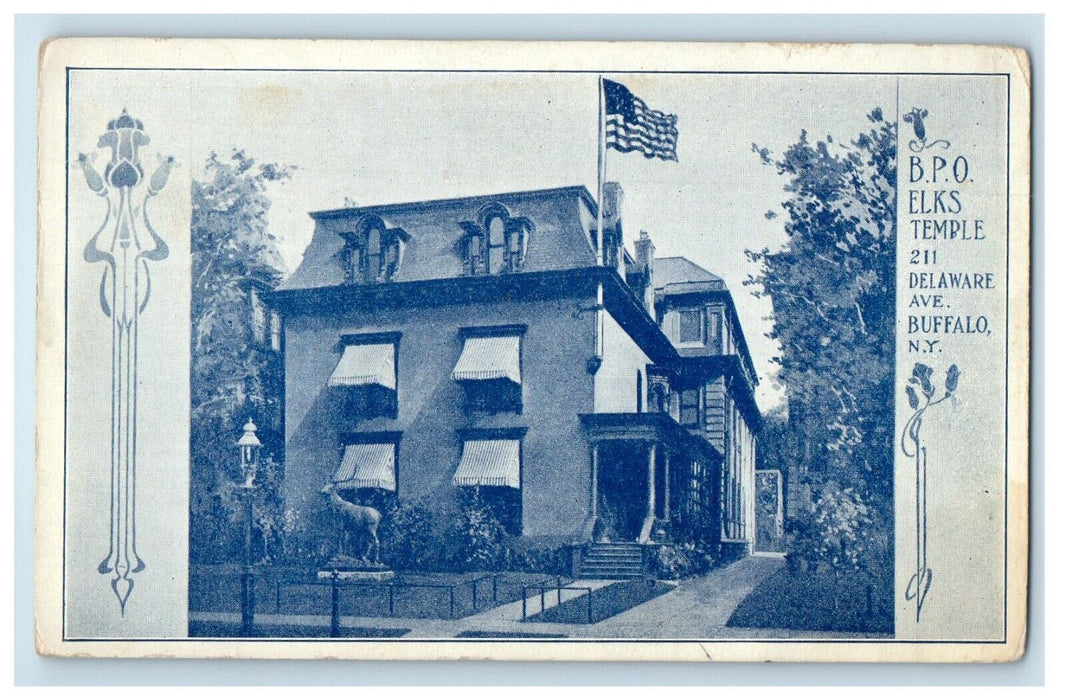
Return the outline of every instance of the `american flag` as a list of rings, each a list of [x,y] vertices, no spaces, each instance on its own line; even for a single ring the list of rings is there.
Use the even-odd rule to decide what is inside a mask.
[[[658,158],[669,161],[677,161],[677,116],[648,108],[645,102],[620,83],[603,79],[606,146],[624,152],[640,152],[647,158]]]

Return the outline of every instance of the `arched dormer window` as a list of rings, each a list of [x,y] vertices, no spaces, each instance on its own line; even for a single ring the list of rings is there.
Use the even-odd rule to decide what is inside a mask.
[[[367,216],[361,220],[354,231],[340,234],[347,240],[343,253],[346,281],[350,284],[369,284],[389,281],[394,276],[402,261],[404,248],[409,236],[402,228],[390,227],[382,218],[375,216]]]
[[[494,213],[485,220],[484,228],[488,233],[488,271],[493,274],[505,271],[507,243],[505,236],[506,218],[502,214]]]
[[[481,208],[476,221],[462,221],[459,226],[465,231],[461,247],[464,260],[464,273],[470,275],[511,273],[520,271],[524,263],[529,238],[533,230],[532,223],[526,217],[512,217],[506,207],[496,202]]]

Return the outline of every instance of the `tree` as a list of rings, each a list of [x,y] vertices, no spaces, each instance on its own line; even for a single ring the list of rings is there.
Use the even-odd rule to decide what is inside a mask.
[[[774,308],[771,336],[779,342],[778,377],[786,388],[792,446],[792,467],[804,471],[815,492],[815,503],[825,510],[843,502],[862,504],[862,522],[856,525],[882,543],[879,554],[886,555],[891,545],[894,404],[896,239],[896,124],[885,120],[880,108],[867,115],[871,126],[852,141],[840,142],[830,137],[813,143],[806,131],[778,157],[753,143],[752,149],[764,163],[786,178],[784,190],[789,196],[782,204],[786,242],[780,250],[747,251],[759,269],[746,283],[755,286],[757,296],[768,295]],[[838,513],[822,513],[822,522],[836,522]],[[772,209],[766,218],[778,216]]]
[[[259,426],[263,445],[255,519],[266,556],[271,532],[283,521],[280,492],[283,438],[275,427],[279,425],[282,372],[279,358],[265,345],[254,340],[252,287],[273,288],[284,273],[284,264],[267,219],[270,206],[267,186],[289,179],[293,168],[259,163],[238,149],[226,159],[211,152],[201,177],[193,179],[191,190],[192,213],[191,220],[192,278],[191,301],[190,549],[195,561],[236,558],[242,540],[234,523],[242,517],[232,484],[241,478],[234,445],[244,422],[251,417]]]
[[[831,138],[812,144],[806,131],[779,158],[753,144],[761,160],[789,178],[784,190],[791,196],[784,202],[786,243],[780,251],[747,252],[761,269],[747,281],[771,298],[774,313],[771,337],[780,342],[779,377],[786,387],[791,422],[798,418],[809,424],[811,441],[825,446],[825,452],[815,458],[848,485],[861,481],[876,495],[890,495],[892,452],[892,386],[895,339],[895,179],[896,175],[895,124],[885,121],[880,108],[867,115],[873,127],[845,145]]]

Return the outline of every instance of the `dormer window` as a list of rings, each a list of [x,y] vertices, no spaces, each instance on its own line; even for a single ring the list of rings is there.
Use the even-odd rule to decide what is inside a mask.
[[[704,319],[702,309],[682,309],[679,311],[678,332],[678,342],[682,345],[704,345]]]
[[[503,272],[506,259],[505,220],[502,215],[494,215],[487,221],[489,255],[488,253],[489,272],[493,274]]]
[[[723,342],[723,325],[721,312],[717,310],[709,310],[707,317],[707,328],[708,344],[712,351],[717,353],[724,354],[725,350]]]
[[[409,237],[403,229],[390,227],[380,217],[370,216],[362,220],[354,232],[347,232],[340,234],[347,240],[343,254],[346,274],[346,281],[350,284],[367,284],[385,282],[392,278],[401,264],[404,246]]]
[[[508,220],[505,232],[507,251],[507,264],[510,272],[518,272],[524,264],[529,235],[532,230],[532,223],[524,217],[519,217]]]
[[[476,221],[459,222],[465,233],[461,247],[464,258],[464,273],[470,275],[497,274],[519,272],[524,264],[528,241],[533,229],[532,223],[525,217],[512,217],[506,207],[497,203],[483,208]]]
[[[376,281],[382,276],[382,229],[376,226],[372,226],[367,232],[366,237],[366,253],[364,258],[365,268],[365,281],[369,282]]]

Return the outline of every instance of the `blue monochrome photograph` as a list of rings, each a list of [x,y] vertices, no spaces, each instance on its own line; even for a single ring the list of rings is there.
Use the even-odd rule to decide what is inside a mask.
[[[42,322],[38,363],[57,358],[38,385],[54,400],[56,441],[39,452],[38,568],[39,650],[53,654],[299,657],[753,660],[1009,660],[1024,651],[1027,409],[1028,217],[1014,196],[1027,185],[1028,74],[1011,49],[806,48],[792,64],[768,46],[618,45],[573,44],[554,62],[549,45],[512,55],[504,45],[245,42],[228,59],[217,42],[168,41],[138,60],[128,58],[138,39],[52,42],[43,55],[42,139],[55,139],[55,170],[42,170],[42,187],[55,194],[55,227],[41,242],[58,250],[39,295],[55,308]],[[298,60],[270,62],[257,44]]]

